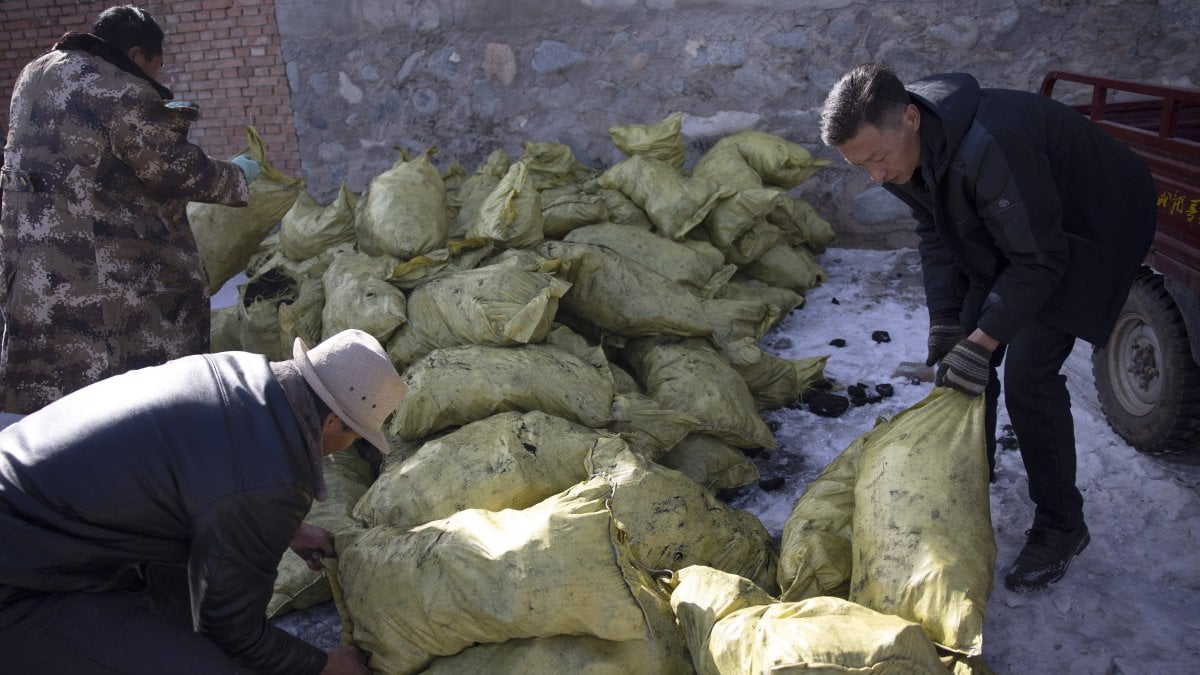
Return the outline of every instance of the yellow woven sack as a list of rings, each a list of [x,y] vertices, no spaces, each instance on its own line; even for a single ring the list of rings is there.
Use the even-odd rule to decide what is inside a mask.
[[[854,565],[848,600],[920,623],[933,642],[949,650],[972,656],[981,654],[983,625],[992,584],[996,550],[990,516],[983,397],[973,397],[945,388],[935,388],[931,394],[874,432],[864,448],[855,485],[853,532]]]
[[[684,629],[698,674],[707,675],[750,675],[800,672],[905,674],[918,675],[949,673],[939,660],[936,649],[916,624],[832,597],[822,597],[796,602],[777,602],[744,579],[711,569],[692,567],[680,571],[670,600]]]
[[[402,375],[409,391],[391,418],[390,430],[398,437],[408,439],[423,438],[440,430],[473,422],[501,412],[539,410],[589,427],[604,427],[610,421],[613,396],[612,376],[605,367],[596,367],[557,347],[534,344],[508,348],[472,345],[434,350],[407,368]]]
[[[239,207],[191,202],[187,206],[188,219],[209,279],[209,292],[215,294],[229,280],[244,270],[264,238],[288,211],[304,188],[304,180],[297,178],[289,177],[271,165],[267,159],[263,142],[253,127],[247,126],[246,131],[248,148],[244,152],[261,164],[261,173],[249,186],[248,205]]]
[[[475,644],[554,635],[588,635],[611,641],[647,639],[646,611],[635,588],[652,583],[631,564],[629,550],[607,506],[613,489],[607,480],[599,476],[524,510],[487,511],[471,509],[411,530],[387,525],[368,529],[339,551],[338,579],[351,642],[372,654],[368,665],[374,672],[398,675],[419,671],[436,656],[454,655]]]
[[[528,507],[585,479],[590,475],[585,466],[585,459],[595,444],[611,435],[538,411],[526,413],[507,412],[471,423],[424,444],[415,454],[398,464],[389,463],[354,508],[355,516],[368,525],[388,524],[409,527],[448,517],[467,508],[493,510]]]

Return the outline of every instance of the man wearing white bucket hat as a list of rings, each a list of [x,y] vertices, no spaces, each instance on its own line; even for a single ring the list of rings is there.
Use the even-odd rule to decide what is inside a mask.
[[[66,396],[0,430],[0,648],[7,669],[23,673],[102,672],[141,673],[367,673],[362,652],[347,645],[324,652],[270,625],[265,618],[277,566],[289,547],[316,568],[321,555],[334,555],[332,534],[302,522],[314,498],[325,498],[320,457],[347,449],[359,436],[386,454],[390,449],[381,427],[405,396],[405,385],[376,339],[361,331],[347,329],[310,349],[297,339],[291,361],[271,362],[261,355],[237,352],[191,356],[109,378]]]

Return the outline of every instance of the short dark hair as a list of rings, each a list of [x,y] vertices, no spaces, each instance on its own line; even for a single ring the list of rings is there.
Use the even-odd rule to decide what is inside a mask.
[[[844,75],[834,86],[826,98],[821,117],[821,132],[823,143],[832,146],[839,146],[855,137],[865,124],[881,128],[890,128],[900,121],[899,113],[910,103],[910,98],[901,81],[891,69],[881,64],[867,63],[856,67]]]
[[[139,46],[147,59],[161,55],[164,33],[148,12],[133,5],[113,6],[103,11],[92,25],[91,33],[124,52]]]

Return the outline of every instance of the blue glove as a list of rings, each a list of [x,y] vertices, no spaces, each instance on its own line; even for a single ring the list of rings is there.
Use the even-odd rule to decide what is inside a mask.
[[[199,108],[196,104],[190,101],[172,101],[165,104],[167,108]]]
[[[261,171],[261,164],[246,154],[239,154],[230,161],[236,165],[244,172],[247,184],[251,183],[257,178]]]
[[[957,343],[942,359],[936,374],[935,385],[949,387],[972,396],[978,396],[986,389],[990,375],[990,364],[992,353],[984,346],[964,338]]]

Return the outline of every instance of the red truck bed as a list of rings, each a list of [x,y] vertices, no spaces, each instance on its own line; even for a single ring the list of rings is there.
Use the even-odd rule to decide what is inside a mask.
[[[1058,82],[1071,83],[1059,93],[1080,93],[1091,101],[1072,106],[1138,153],[1146,162],[1154,178],[1158,192],[1158,229],[1147,262],[1152,268],[1194,291],[1200,292],[1200,90],[1099,77],[1063,71],[1052,71],[1045,76],[1040,90],[1043,95],[1051,97]]]

